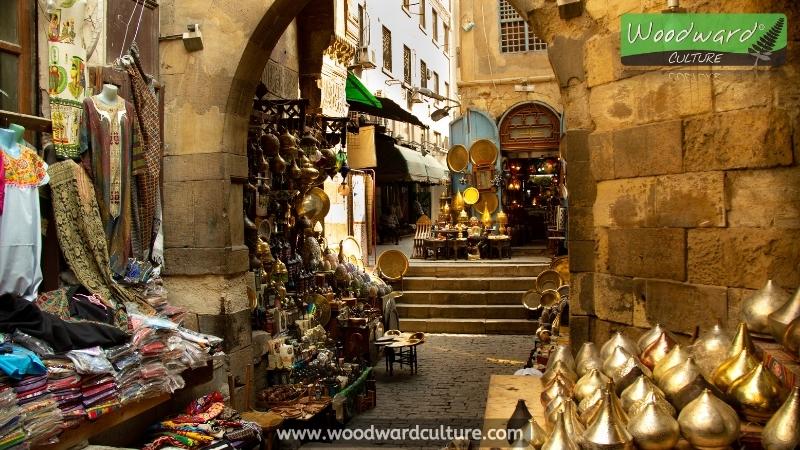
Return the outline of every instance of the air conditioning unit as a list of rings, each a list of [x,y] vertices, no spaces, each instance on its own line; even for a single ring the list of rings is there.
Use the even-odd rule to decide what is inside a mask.
[[[423,99],[422,95],[418,92],[414,91],[411,95],[410,102],[413,103],[423,103]]]
[[[376,67],[375,60],[376,62],[375,51],[369,47],[366,46],[359,49],[358,59],[358,63],[362,68],[367,69],[371,69]]]
[[[383,93],[382,90],[377,90],[374,92],[374,96],[377,97],[383,97]]]

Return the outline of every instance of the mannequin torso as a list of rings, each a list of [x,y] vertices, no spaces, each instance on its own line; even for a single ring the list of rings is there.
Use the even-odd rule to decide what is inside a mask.
[[[101,93],[96,96],[101,101],[108,106],[112,106],[116,104],[119,98],[118,93],[118,87],[114,85],[110,84],[104,84]]]
[[[16,135],[14,131],[8,129],[0,128],[0,149],[7,153],[10,157],[11,156],[15,158],[19,157],[21,149],[17,141]]]

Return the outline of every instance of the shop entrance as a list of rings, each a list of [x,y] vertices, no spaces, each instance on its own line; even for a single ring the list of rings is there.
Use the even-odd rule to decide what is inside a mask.
[[[561,246],[560,239],[552,239],[563,237],[566,216],[560,186],[562,165],[559,155],[561,116],[550,107],[541,103],[527,102],[512,107],[499,120],[499,140],[502,158],[501,166],[504,182],[502,205],[508,214],[513,246],[522,246],[552,242],[554,250]]]

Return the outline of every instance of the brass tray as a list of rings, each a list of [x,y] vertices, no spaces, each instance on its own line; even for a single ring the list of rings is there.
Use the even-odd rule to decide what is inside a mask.
[[[546,270],[542,272],[537,276],[536,286],[539,292],[543,293],[547,290],[556,290],[562,285],[562,281],[559,273],[553,270]]]
[[[352,236],[348,236],[340,242],[340,251],[344,259],[357,265],[358,266],[363,266],[362,257],[363,257],[359,242]]]
[[[399,279],[407,272],[409,265],[408,259],[403,252],[396,250],[386,250],[378,258],[376,265],[380,273],[392,279]]]
[[[448,168],[454,172],[462,172],[466,170],[469,160],[468,150],[463,145],[457,144],[448,150],[447,159]]]
[[[558,292],[554,289],[548,289],[541,292],[540,304],[546,307],[552,306],[560,302],[560,296]]]
[[[474,166],[483,166],[494,165],[498,156],[498,148],[493,141],[486,139],[479,139],[472,144],[469,151],[470,159]]]
[[[330,200],[327,194],[321,189],[317,187],[313,187],[306,192],[302,197],[298,197],[294,207],[299,215],[308,218],[312,223],[322,221],[326,216],[330,209]]]
[[[482,213],[484,210],[484,206],[490,214],[497,210],[499,204],[499,200],[497,194],[493,192],[482,192],[478,201],[474,204],[474,208],[478,211]]]
[[[330,305],[326,297],[320,294],[313,294],[309,301],[307,311],[315,320],[318,324],[324,327],[330,321],[331,315],[331,310]]]
[[[553,259],[550,264],[550,269],[554,270],[559,273],[561,277],[564,284],[569,284],[570,282],[569,260],[569,256],[561,256]]]
[[[535,288],[529,290],[523,295],[522,299],[522,303],[525,308],[531,310],[537,309],[538,305],[540,307],[541,295]]]
[[[480,192],[474,187],[469,187],[463,191],[463,195],[464,203],[467,205],[474,205],[479,201],[480,197]]]

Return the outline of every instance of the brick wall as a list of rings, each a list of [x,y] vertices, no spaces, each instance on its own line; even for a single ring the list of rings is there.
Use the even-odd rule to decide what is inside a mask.
[[[513,1],[525,13],[538,33],[550,42],[550,60],[559,81],[567,118],[567,134],[563,143],[567,161],[570,198],[569,245],[573,283],[571,330],[575,347],[587,340],[603,341],[615,329],[635,334],[657,322],[686,335],[717,320],[730,327],[737,323],[740,301],[770,278],[792,292],[800,286],[800,91],[800,6],[791,1],[685,1],[680,4],[691,12],[784,12],[788,16],[790,44],[787,64],[775,69],[730,71],[707,68],[687,73],[671,70],[632,70],[619,64],[619,15],[628,12],[658,12],[666,6],[663,1],[586,0],[583,16],[569,21],[559,20],[555,2]]]

